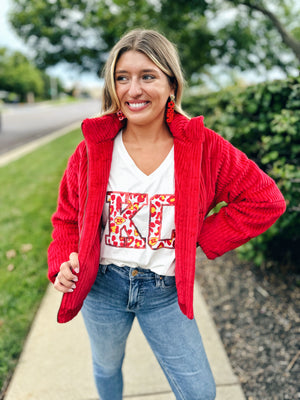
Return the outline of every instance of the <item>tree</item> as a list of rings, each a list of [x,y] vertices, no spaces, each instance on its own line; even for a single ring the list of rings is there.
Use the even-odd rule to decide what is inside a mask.
[[[298,64],[292,51],[299,42],[288,29],[282,29],[286,22],[289,26],[298,19],[291,11],[295,4],[295,0],[275,0],[276,12],[285,19],[283,23],[279,22],[279,18],[265,6],[263,0],[217,0],[213,1],[209,0],[100,0],[96,1],[82,0],[14,0],[15,8],[11,16],[11,22],[18,34],[36,51],[36,63],[43,68],[65,61],[86,70],[93,71],[101,69],[106,59],[109,50],[124,32],[136,27],[154,28],[166,34],[178,47],[184,69],[187,77],[198,76],[210,66],[220,64],[245,70],[251,68],[259,68],[262,64],[266,70],[276,66],[287,72]],[[231,13],[231,18],[223,19],[227,12]]]
[[[42,74],[22,53],[16,52],[10,53],[6,48],[0,48],[0,90],[4,90],[9,92],[13,92],[19,95],[22,101],[25,101],[28,93],[32,93],[38,97],[44,95],[44,82]]]
[[[296,46],[300,46],[299,35],[299,27],[298,23],[300,16],[300,9],[295,0],[274,0],[271,4],[263,0],[214,0],[211,5],[208,16],[211,20],[217,20],[218,27],[216,31],[216,38],[213,44],[215,53],[219,64],[227,65],[232,68],[237,66],[241,70],[246,70],[253,69],[259,74],[276,67],[287,74],[294,72],[299,65],[298,53],[294,51]],[[283,40],[282,33],[285,32],[285,40]],[[293,42],[293,48],[289,45]]]
[[[82,70],[96,71],[102,68],[109,50],[124,32],[136,27],[155,28],[167,34],[170,39],[177,43],[187,75],[202,70],[204,65],[213,64],[213,59],[210,54],[211,50],[209,42],[212,37],[206,25],[206,20],[203,16],[207,5],[204,0],[193,1],[188,2],[181,0],[174,2],[172,8],[170,0],[163,0],[159,3],[143,0],[128,0],[98,1],[79,0],[75,2],[71,0],[33,0],[29,3],[25,0],[15,0],[15,10],[11,16],[11,22],[17,32],[36,52],[36,62],[42,69],[64,61],[78,65]]]
[[[275,14],[274,12],[273,12],[264,5],[262,1],[252,0],[233,0],[232,3],[236,5],[243,5],[250,9],[250,11],[257,11],[261,13],[270,20],[276,30],[277,30],[286,46],[290,48],[293,52],[300,63],[300,42],[291,34],[288,31]],[[286,14],[290,14],[291,8],[285,7],[285,2],[280,1],[281,5],[284,9]]]

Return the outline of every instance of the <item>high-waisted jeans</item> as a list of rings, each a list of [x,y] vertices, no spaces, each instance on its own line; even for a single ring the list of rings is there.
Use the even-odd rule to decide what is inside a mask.
[[[101,400],[121,400],[123,388],[122,367],[124,357],[126,341],[134,319],[136,316],[143,332],[168,380],[177,400],[215,400],[215,384],[196,322],[183,315],[178,306],[175,282],[175,277],[157,275],[151,271],[140,268],[120,267],[111,264],[107,266],[100,265],[97,278],[84,303],[82,312],[87,330],[90,338],[95,382]]]

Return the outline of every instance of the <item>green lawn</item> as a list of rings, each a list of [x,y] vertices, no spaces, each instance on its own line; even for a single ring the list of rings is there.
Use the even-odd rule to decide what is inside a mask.
[[[51,239],[51,214],[55,211],[59,182],[69,157],[82,137],[80,131],[76,130],[42,147],[30,154],[0,169],[0,389],[14,369],[32,321],[47,286],[47,248]]]

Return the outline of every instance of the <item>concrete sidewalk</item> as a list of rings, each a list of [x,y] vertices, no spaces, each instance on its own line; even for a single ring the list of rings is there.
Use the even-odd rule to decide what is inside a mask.
[[[58,324],[55,319],[62,295],[50,285],[33,324],[17,367],[4,400],[97,400],[98,396],[93,381],[89,343],[81,315],[67,324]],[[175,398],[164,375],[140,329],[138,323],[135,322],[129,336],[124,364],[124,399],[145,400],[170,400]],[[210,316],[205,302],[198,288],[195,286],[195,316],[199,326],[207,353],[217,385],[217,400],[245,400],[244,396],[237,378],[233,373],[228,359],[214,324]]]

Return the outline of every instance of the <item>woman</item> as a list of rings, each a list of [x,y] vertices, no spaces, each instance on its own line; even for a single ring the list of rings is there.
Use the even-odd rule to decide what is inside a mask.
[[[203,117],[188,119],[180,107],[183,87],[183,79],[177,54],[173,46],[166,38],[154,31],[135,30],[124,36],[113,48],[105,67],[102,117],[84,120],[82,128],[85,139],[71,157],[61,183],[57,210],[52,219],[54,227],[53,240],[49,248],[49,277],[55,288],[64,294],[58,315],[58,322],[67,322],[75,316],[81,308],[91,343],[95,380],[101,400],[122,400],[122,365],[126,341],[135,315],[167,378],[177,400],[215,399],[215,385],[193,314],[193,291],[195,268],[196,247],[200,246],[208,258],[213,259],[239,246],[268,229],[285,210],[285,202],[275,183],[241,152],[220,136],[203,126]],[[217,214],[207,217],[210,210],[223,200],[228,204]]]

